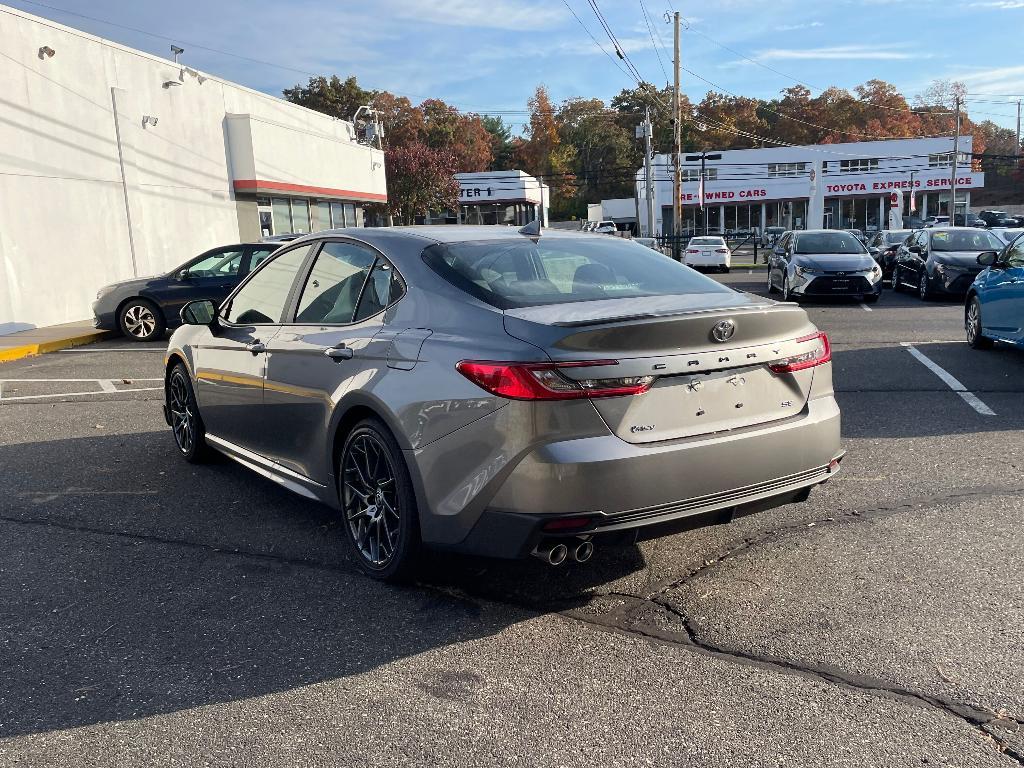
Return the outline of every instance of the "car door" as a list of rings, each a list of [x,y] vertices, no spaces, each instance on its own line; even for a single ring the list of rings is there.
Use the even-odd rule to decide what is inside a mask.
[[[1024,235],[1020,235],[1004,250],[998,261],[999,267],[990,268],[986,276],[984,287],[980,297],[982,301],[982,319],[984,332],[1018,343],[1024,341]]]
[[[383,326],[384,309],[393,302],[391,286],[395,268],[379,253],[361,242],[342,239],[326,241],[312,265],[296,300],[292,318],[268,344],[264,430],[272,439],[265,452],[269,459],[322,485],[328,484],[333,469],[329,464],[332,414],[338,401],[351,390],[372,388],[376,379],[387,371],[387,355],[391,338],[375,338]]]
[[[190,301],[204,299],[210,300],[219,305],[237,285],[242,275],[242,265],[245,254],[245,247],[238,245],[214,249],[201,255],[187,264],[168,279],[168,283],[158,298],[169,324],[173,326],[177,324],[181,308]]]
[[[927,235],[926,231],[919,231],[900,252],[898,262],[900,272],[899,279],[905,284],[916,287],[918,283],[918,277],[922,263],[923,255],[910,250],[915,247],[926,250]]]
[[[261,265],[219,309],[219,327],[196,346],[195,361],[196,395],[200,411],[211,442],[225,441],[235,446],[258,452],[263,431],[263,384],[265,376],[266,344],[278,333],[298,275],[314,247],[308,243],[297,247],[279,251]]]

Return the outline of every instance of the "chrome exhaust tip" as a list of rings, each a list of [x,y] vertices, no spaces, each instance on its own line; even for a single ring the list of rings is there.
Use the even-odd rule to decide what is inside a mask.
[[[580,543],[574,548],[572,553],[575,561],[579,563],[585,563],[592,557],[594,550],[594,546],[592,542],[588,540]]]
[[[569,555],[569,549],[565,544],[548,542],[540,544],[531,554],[536,557],[553,566],[557,566],[563,564],[567,559]]]

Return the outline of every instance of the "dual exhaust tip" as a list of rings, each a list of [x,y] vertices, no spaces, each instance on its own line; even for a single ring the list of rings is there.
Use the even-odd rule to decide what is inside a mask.
[[[555,541],[542,542],[531,554],[552,566],[559,566],[566,562],[571,556],[574,561],[580,563],[586,562],[593,556],[594,546],[590,540],[578,540],[568,547],[567,544]]]

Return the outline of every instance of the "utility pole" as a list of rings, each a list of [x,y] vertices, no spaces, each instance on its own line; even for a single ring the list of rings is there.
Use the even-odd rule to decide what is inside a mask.
[[[655,237],[655,215],[654,182],[652,170],[652,134],[653,130],[650,115],[649,107],[645,107],[645,115],[644,134],[646,199],[648,230],[647,236]]]
[[[957,173],[957,167],[959,151],[961,99],[958,93],[954,96],[955,102],[955,125],[953,151],[951,167],[952,167],[950,190],[949,219],[949,226],[955,226],[956,189]]]
[[[1015,152],[1015,156],[1019,156],[1021,151],[1021,107],[1022,103],[1020,99],[1018,99],[1017,104],[1016,138]]]
[[[672,251],[674,259],[680,260],[682,212],[681,189],[681,157],[680,82],[680,12],[674,12],[674,82],[673,105],[674,143],[673,215],[673,233],[674,237]]]

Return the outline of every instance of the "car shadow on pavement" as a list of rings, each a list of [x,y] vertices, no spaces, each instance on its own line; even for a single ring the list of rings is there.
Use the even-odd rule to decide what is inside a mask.
[[[593,587],[645,567],[637,547],[619,548],[586,564],[554,570],[536,560],[506,563],[433,555],[423,584],[393,587],[365,578],[347,558],[336,512],[290,493],[225,459],[198,467],[184,464],[162,431],[0,446],[4,480],[0,506],[0,653],[0,738],[149,716],[263,695],[359,674],[416,654],[488,636],[540,612],[586,603]],[[458,696],[475,672],[425,667],[420,687],[439,696]],[[502,602],[474,599],[481,594]]]

